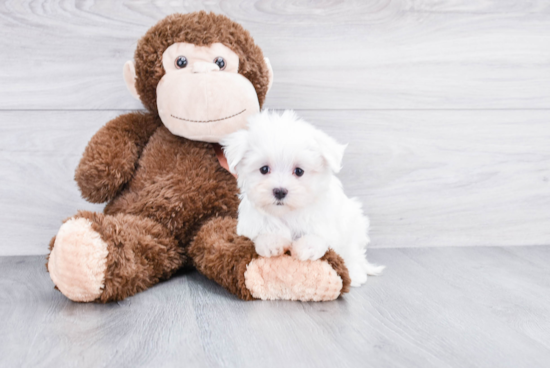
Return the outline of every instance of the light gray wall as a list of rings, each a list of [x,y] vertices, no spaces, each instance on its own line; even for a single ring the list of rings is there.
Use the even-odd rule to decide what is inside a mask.
[[[515,2],[489,1],[353,1],[331,2],[229,1],[190,2],[176,1],[143,2],[102,0],[85,2],[7,1],[0,4],[0,197],[0,229],[4,240],[0,245],[0,255],[44,254],[61,221],[79,209],[102,209],[81,199],[72,176],[87,141],[106,121],[128,110],[142,108],[127,92],[122,79],[122,64],[132,57],[138,38],[152,25],[167,14],[205,9],[228,15],[248,28],[272,62],[276,80],[265,105],[271,109],[291,108],[349,145],[341,178],[349,194],[360,197],[372,222],[372,247],[527,245],[550,244],[550,7],[546,1]]]

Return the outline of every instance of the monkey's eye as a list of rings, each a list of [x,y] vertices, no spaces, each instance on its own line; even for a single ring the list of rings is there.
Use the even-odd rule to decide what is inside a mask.
[[[298,167],[294,169],[294,174],[298,177],[299,177],[303,176],[304,172],[304,170]]]
[[[270,170],[269,166],[264,166],[260,168],[260,170],[261,174],[265,175],[269,173],[270,171]]]
[[[221,70],[225,69],[226,65],[226,63],[223,57],[216,57],[213,62],[218,66],[220,70]]]
[[[188,64],[188,61],[186,57],[184,56],[178,56],[175,61],[175,64],[176,68],[181,69],[185,68]]]

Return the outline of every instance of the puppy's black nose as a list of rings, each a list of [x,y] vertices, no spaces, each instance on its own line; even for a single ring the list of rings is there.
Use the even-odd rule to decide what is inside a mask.
[[[283,188],[276,188],[272,190],[275,197],[277,200],[281,200],[285,198],[288,192],[288,190]]]

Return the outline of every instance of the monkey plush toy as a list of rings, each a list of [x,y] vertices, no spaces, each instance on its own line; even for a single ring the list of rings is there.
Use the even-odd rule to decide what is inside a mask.
[[[91,139],[76,170],[75,178],[84,198],[93,203],[107,203],[103,213],[81,211],[66,220],[50,243],[47,268],[56,287],[69,299],[80,302],[109,302],[123,299],[167,279],[182,267],[191,266],[241,299],[333,300],[349,289],[350,279],[342,259],[330,249],[320,260],[301,262],[287,254],[277,257],[263,258],[256,254],[252,241],[236,234],[238,191],[235,178],[224,168],[226,162],[217,142],[228,134],[245,127],[247,117],[259,111],[273,80],[272,68],[248,32],[225,16],[203,12],[170,15],[151,28],[138,43],[133,62],[129,61],[124,67],[124,78],[131,93],[143,103],[147,111],[122,115],[107,123]]]

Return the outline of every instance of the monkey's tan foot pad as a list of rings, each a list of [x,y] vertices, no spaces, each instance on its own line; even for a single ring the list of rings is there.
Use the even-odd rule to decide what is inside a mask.
[[[92,222],[84,218],[72,218],[65,222],[61,227],[56,237],[49,259],[48,269],[51,279],[60,291],[68,298],[77,302],[88,302],[96,300],[103,293],[106,265],[106,259],[108,254],[107,245],[96,231],[92,230]]]
[[[257,258],[251,261],[245,273],[245,285],[250,291],[253,297],[264,300],[288,300],[311,301],[326,301],[335,300],[341,294],[343,287],[343,280],[326,260],[309,261],[300,261],[288,255],[283,255],[278,257],[264,258]]]

